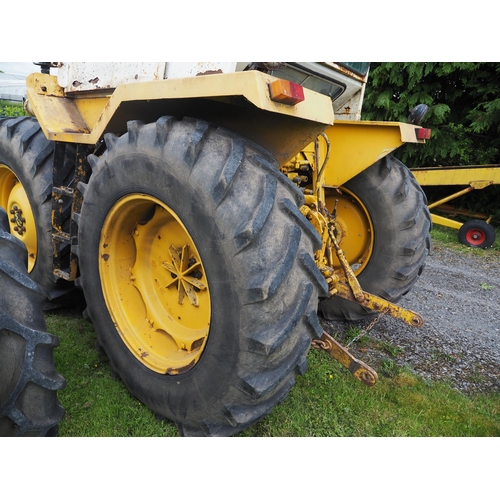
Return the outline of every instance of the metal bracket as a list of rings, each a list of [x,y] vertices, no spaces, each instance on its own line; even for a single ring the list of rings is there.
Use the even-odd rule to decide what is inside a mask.
[[[375,370],[370,367],[370,366],[354,357],[350,352],[327,333],[323,331],[322,337],[318,340],[313,341],[312,346],[326,351],[343,366],[348,369],[353,376],[367,386],[374,386],[378,379],[378,376]]]
[[[88,182],[91,170],[86,158],[93,148],[85,145],[77,145],[76,150],[73,154],[68,151],[66,143],[56,142],[53,169],[52,206],[52,236],[53,258],[53,275],[71,282],[76,278],[78,270],[78,257],[73,251],[77,241],[78,227],[73,216],[80,213],[83,198],[81,192],[74,187],[80,182]],[[65,224],[64,212],[71,209],[72,217],[69,224]],[[70,182],[65,178],[69,172],[74,172],[74,177],[70,176]]]
[[[397,318],[414,327],[421,327],[424,322],[423,317],[413,311],[405,309],[375,295],[363,291],[336,238],[333,224],[335,219],[330,214],[326,213],[329,220],[328,227],[328,232],[330,241],[334,248],[338,259],[341,264],[347,283],[340,281],[335,285],[336,289],[336,295],[348,300],[355,302],[366,308],[380,312],[382,311],[391,316]]]
[[[411,326],[416,327],[420,327],[424,324],[424,320],[422,316],[415,312],[401,307],[377,296],[371,294],[363,291],[361,300],[357,300],[348,285],[340,281],[336,286],[338,296],[357,303],[364,307],[378,312],[385,311],[385,314],[401,320]]]

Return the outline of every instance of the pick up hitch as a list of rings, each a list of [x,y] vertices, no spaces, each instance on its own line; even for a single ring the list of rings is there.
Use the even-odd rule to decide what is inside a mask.
[[[320,269],[329,284],[331,298],[335,295],[357,303],[366,308],[379,312],[379,316],[368,326],[364,333],[368,332],[375,323],[385,314],[397,318],[414,327],[421,327],[424,322],[422,317],[413,311],[401,307],[381,298],[363,291],[337,240],[335,232],[335,217],[330,214],[324,205],[320,204],[320,211],[326,221],[326,230],[328,234],[328,242],[326,250],[330,263],[333,248],[345,275],[343,280],[334,274],[333,270],[327,266],[321,266]],[[367,386],[372,386],[378,381],[378,376],[375,370],[352,355],[347,348],[343,346],[327,333],[323,331],[322,337],[312,342],[313,347],[325,350],[343,366],[348,369],[353,376]]]
[[[322,336],[320,339],[312,341],[312,347],[322,349],[329,353],[334,358],[343,366],[348,369],[353,376],[367,386],[374,386],[378,379],[378,376],[375,370],[362,361],[354,357],[350,352],[327,333],[324,330]]]
[[[388,314],[405,322],[411,326],[418,327],[422,326],[424,322],[423,318],[415,312],[403,308],[381,298],[363,291],[355,275],[338,243],[333,230],[333,223],[328,226],[330,240],[335,250],[338,259],[343,269],[347,283],[339,281],[336,285],[336,295],[360,304],[365,307],[379,312],[383,310]]]

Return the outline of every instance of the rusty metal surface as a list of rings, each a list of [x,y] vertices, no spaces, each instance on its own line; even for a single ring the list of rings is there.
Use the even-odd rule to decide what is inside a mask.
[[[367,292],[363,292],[363,301],[358,301],[356,300],[348,284],[341,281],[337,284],[338,296],[358,303],[362,306],[377,312],[385,311],[385,314],[401,320],[413,327],[419,327],[423,325],[424,321],[421,315],[413,311],[406,309]]]
[[[58,84],[67,92],[80,92],[101,89],[112,89],[122,83],[159,80],[164,78],[166,63],[152,62],[62,62],[58,72]]]
[[[313,348],[319,348],[327,352],[343,366],[348,369],[355,378],[367,386],[374,386],[378,379],[378,376],[375,370],[362,361],[354,357],[350,352],[327,333],[324,330],[322,336],[319,340],[313,341]]]
[[[81,191],[65,185],[63,176],[65,171],[64,164],[70,160],[75,169],[74,185],[79,185],[83,182],[87,182],[91,171],[90,166],[86,160],[87,156],[93,149],[79,144],[74,155],[68,154],[65,143],[56,143],[53,171],[52,204],[52,239],[53,261],[53,274],[68,281],[76,280],[78,269],[78,258],[72,249],[76,248],[78,228],[75,218],[79,216],[83,199]],[[65,231],[62,225],[66,222],[63,217],[64,209],[70,204],[72,216],[68,226]]]
[[[139,82],[156,81],[167,79],[182,78],[221,73],[231,73],[237,71],[239,63],[233,62],[64,62],[59,64],[58,77],[58,83],[66,93],[79,93],[107,89],[113,89],[122,84]]]
[[[357,302],[360,303],[364,301],[364,294],[353,270],[345,257],[344,253],[340,247],[335,236],[335,219],[329,216],[328,232],[329,236],[329,245],[331,244],[335,250],[338,259],[340,263],[351,292]],[[326,210],[325,206],[324,210]]]

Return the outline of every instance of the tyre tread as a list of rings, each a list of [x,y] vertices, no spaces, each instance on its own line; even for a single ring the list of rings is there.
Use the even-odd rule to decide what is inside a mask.
[[[237,369],[227,380],[221,381],[227,387],[221,400],[206,403],[204,394],[199,400],[187,401],[172,408],[145,396],[121,366],[112,359],[113,355],[100,331],[101,305],[87,299],[86,317],[93,322],[103,347],[109,353],[112,366],[133,394],[144,402],[156,413],[174,421],[182,436],[219,436],[235,434],[267,415],[275,405],[284,400],[294,383],[295,376],[303,373],[307,366],[306,355],[312,338],[316,338],[319,320],[314,321],[318,295],[328,289],[321,274],[311,271],[311,256],[318,243],[318,237],[295,205],[303,203],[303,195],[277,168],[275,160],[260,148],[232,133],[203,121],[186,118],[178,121],[164,116],[154,123],[135,128],[133,134],[111,139],[114,146],[94,162],[93,174],[84,193],[79,241],[82,271],[78,284],[85,291],[94,289],[84,268],[90,251],[82,246],[90,240],[83,237],[93,224],[86,215],[102,192],[114,161],[145,152],[152,158],[168,158],[177,175],[186,178],[191,186],[196,186],[197,203],[204,204],[219,227],[225,228],[221,237],[214,233],[213,238],[224,238],[225,252],[233,254],[235,272],[242,273],[240,301],[241,313]],[[205,412],[187,410],[193,406],[205,408]],[[211,159],[216,150],[218,155],[217,160]]]
[[[27,251],[23,244],[4,230],[8,224],[5,211],[0,208],[0,216],[3,220],[0,231],[0,286],[1,292],[0,323],[0,340],[5,341],[4,347],[9,349],[9,358],[4,371],[0,370],[5,379],[0,381],[0,387],[6,387],[9,393],[1,390],[2,398],[0,402],[0,435],[19,436],[40,436],[53,435],[57,426],[64,415],[64,410],[57,399],[57,391],[63,389],[66,384],[65,379],[56,371],[53,358],[53,349],[59,345],[59,339],[46,331],[45,322],[42,310],[44,295],[41,287],[28,277],[25,264],[27,257]],[[22,246],[22,251],[19,250],[19,242]],[[18,373],[17,380],[14,373]]]
[[[54,276],[52,270],[51,207],[52,185],[52,165],[54,154],[54,143],[47,140],[36,119],[24,116],[17,118],[7,118],[0,121],[0,162],[8,166],[20,180],[27,193],[33,212],[37,229],[38,245],[38,252],[35,266],[29,277],[44,287],[48,299],[43,307],[50,308],[56,306],[63,300],[67,300],[74,288],[72,284]],[[63,175],[70,186],[73,173],[74,165],[68,157],[65,162]],[[66,206],[64,214],[66,218],[63,224],[66,229],[70,222],[71,207]],[[70,147],[71,152],[75,150]]]

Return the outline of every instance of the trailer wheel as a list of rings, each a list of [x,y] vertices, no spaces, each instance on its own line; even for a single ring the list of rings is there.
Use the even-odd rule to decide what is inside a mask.
[[[57,391],[65,387],[65,382],[62,376],[56,372],[53,357],[53,350],[59,343],[58,338],[46,332],[45,321],[42,310],[44,295],[41,288],[28,277],[26,266],[27,260],[27,250],[23,243],[8,232],[9,224],[6,212],[0,207],[0,436],[52,436],[56,434],[58,424],[65,413],[57,398]]]
[[[9,217],[10,232],[26,245],[28,252],[28,270],[32,279],[43,287],[48,298],[43,308],[51,308],[66,300],[69,293],[74,292],[75,288],[72,283],[56,278],[52,271],[52,233],[51,216],[52,170],[54,151],[54,143],[46,139],[36,119],[30,117],[0,118],[0,207],[5,209]],[[71,213],[71,204],[64,206],[65,225],[63,229],[68,230]],[[68,183],[74,175],[74,164],[68,160],[65,167]]]
[[[394,157],[389,155],[380,160],[341,187],[341,193],[333,192],[326,199],[330,212],[337,206],[338,232],[341,236],[340,245],[354,271],[363,290],[395,303],[411,289],[423,270],[431,244],[430,236],[431,220],[427,205],[425,194],[407,167]],[[320,309],[324,317],[331,320],[359,320],[374,313],[350,301],[337,297],[320,302]]]
[[[496,237],[495,229],[488,223],[482,220],[471,220],[464,223],[460,228],[458,232],[458,238],[459,242],[470,247],[487,248],[492,247]]]
[[[105,137],[107,152],[100,158],[89,156],[93,171],[88,185],[80,185],[84,198],[79,224],[79,257],[81,276],[77,284],[82,287],[88,305],[87,312],[113,368],[131,392],[157,414],[175,422],[182,436],[229,436],[254,424],[285,398],[294,383],[295,375],[304,373],[310,341],[322,332],[317,316],[318,293],[327,293],[326,284],[314,265],[313,252],[322,242],[298,209],[303,195],[278,171],[273,159],[264,151],[240,137],[202,121],[164,117],[151,124],[128,122],[128,132],[119,138],[108,133]]]

